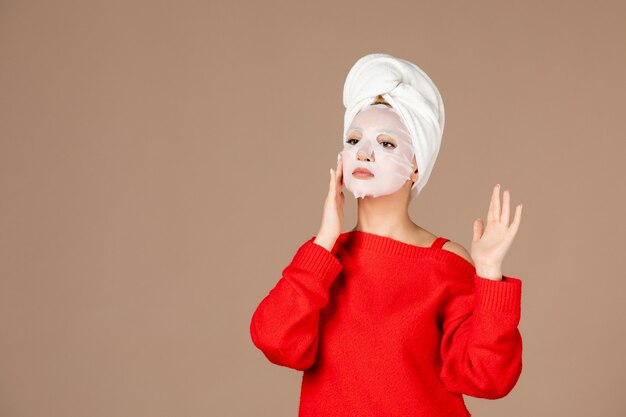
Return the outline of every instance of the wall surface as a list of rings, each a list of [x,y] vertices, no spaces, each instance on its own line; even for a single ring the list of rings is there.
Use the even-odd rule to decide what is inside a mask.
[[[343,82],[351,65],[365,53],[384,52],[410,60],[424,69],[439,87],[445,103],[446,123],[440,154],[426,188],[410,207],[411,217],[418,225],[470,248],[473,219],[486,216],[492,186],[498,182],[511,189],[511,205],[525,204],[520,229],[502,267],[504,273],[523,279],[521,331],[524,343],[524,370],[511,394],[495,401],[465,397],[469,410],[478,417],[626,416],[622,395],[626,345],[626,276],[624,272],[624,195],[626,34],[624,1],[314,1],[60,1],[0,1],[0,417],[203,416],[297,416],[301,372],[271,364],[252,343],[248,329],[253,311],[278,280],[300,244],[318,232],[330,169],[341,146]],[[356,201],[346,192],[345,232],[356,223]]]

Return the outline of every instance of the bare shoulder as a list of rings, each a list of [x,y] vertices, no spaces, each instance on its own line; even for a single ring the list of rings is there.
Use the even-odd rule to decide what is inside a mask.
[[[465,247],[458,243],[453,241],[449,240],[442,245],[442,249],[444,249],[454,253],[464,258],[470,263],[474,265],[473,261],[469,253],[465,248]]]

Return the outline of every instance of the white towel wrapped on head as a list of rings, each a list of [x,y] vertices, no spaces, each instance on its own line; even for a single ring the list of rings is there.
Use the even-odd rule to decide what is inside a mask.
[[[373,103],[379,94],[400,114],[413,142],[418,171],[418,180],[412,187],[411,198],[420,193],[428,180],[439,151],[444,128],[445,116],[443,101],[438,89],[426,73],[416,65],[406,60],[382,53],[374,53],[362,57],[352,66],[345,81],[343,93],[343,103],[345,108],[343,142],[345,144],[347,131],[357,113],[363,108]]]

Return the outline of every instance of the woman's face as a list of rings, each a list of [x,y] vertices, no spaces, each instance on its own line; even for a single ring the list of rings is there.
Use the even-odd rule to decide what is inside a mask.
[[[396,110],[383,104],[368,106],[357,114],[346,132],[344,148],[341,152],[343,164],[343,182],[347,189],[354,194],[356,198],[368,196],[376,197],[391,194],[399,190],[408,181],[412,181],[410,176],[413,171],[412,161],[414,156],[412,141],[409,134]]]

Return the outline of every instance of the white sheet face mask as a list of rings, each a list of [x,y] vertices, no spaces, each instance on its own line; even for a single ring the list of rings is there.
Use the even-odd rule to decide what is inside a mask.
[[[412,163],[414,154],[412,141],[409,134],[396,110],[383,104],[368,105],[356,115],[344,136],[344,149],[340,152],[343,164],[343,182],[347,189],[354,194],[355,198],[369,196],[376,197],[391,194],[399,190],[406,182],[414,171]],[[369,171],[373,175],[361,175],[353,172],[361,167]]]

